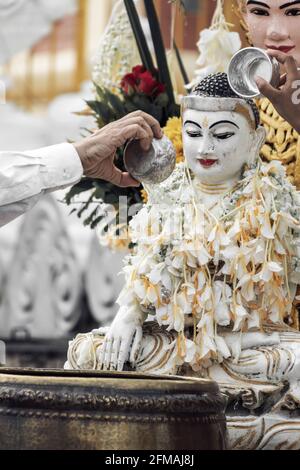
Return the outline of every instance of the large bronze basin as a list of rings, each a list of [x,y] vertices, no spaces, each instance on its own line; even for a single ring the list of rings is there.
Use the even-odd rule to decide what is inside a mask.
[[[74,372],[55,370],[8,369],[2,368],[0,372],[0,450],[24,449],[29,450],[200,450],[225,449],[225,399],[214,382],[191,378],[147,376],[134,373]]]

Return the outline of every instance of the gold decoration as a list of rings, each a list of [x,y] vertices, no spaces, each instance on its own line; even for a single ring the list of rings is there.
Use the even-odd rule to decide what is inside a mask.
[[[270,162],[274,160],[280,160],[286,168],[288,179],[300,190],[300,143],[299,134],[293,129],[291,125],[280,116],[270,101],[266,98],[261,98],[257,103],[260,111],[261,123],[265,127],[267,134],[266,142],[261,151],[261,155],[264,160]]]
[[[183,148],[182,135],[182,122],[181,118],[174,117],[169,119],[166,126],[163,130],[165,135],[171,140],[176,150],[176,159],[177,163],[183,162],[184,160]]]
[[[146,191],[144,190],[142,190],[141,193],[142,199],[144,204],[146,204],[148,200],[148,196]]]

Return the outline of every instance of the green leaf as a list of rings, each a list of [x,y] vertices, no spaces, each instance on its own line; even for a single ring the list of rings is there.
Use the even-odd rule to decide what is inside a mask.
[[[127,113],[130,113],[135,111],[138,110],[138,109],[134,103],[128,99],[124,103],[124,107]]]
[[[99,207],[95,208],[89,216],[89,217],[84,220],[84,225],[87,226],[91,225],[95,219],[96,215],[97,217],[98,212],[98,208]]]
[[[92,220],[90,225],[91,229],[95,229],[99,223],[103,220],[104,216],[103,215],[96,218],[93,221]]]
[[[84,203],[83,204],[81,208],[78,212],[78,214],[77,214],[80,219],[83,214],[83,213],[87,211],[90,205],[93,201],[93,196],[94,198],[93,193],[88,200]]]
[[[106,199],[105,198],[106,193],[104,188],[99,187],[95,190],[94,195],[95,199],[102,200]]]
[[[109,102],[113,110],[118,114],[118,118],[124,117],[126,114],[126,112],[124,108],[124,104],[120,98],[116,95],[112,93],[108,90],[106,90],[106,95]]]
[[[105,198],[105,202],[108,204],[112,204],[114,205],[118,203],[119,201],[119,196],[115,194],[107,194]]]
[[[65,201],[69,206],[72,202],[72,199],[78,195],[84,192],[89,191],[93,188],[93,184],[92,180],[85,178],[71,188],[68,192],[65,197]]]
[[[113,119],[112,113],[110,107],[99,101],[86,101],[87,105],[96,113],[96,115],[100,117],[106,124],[111,122]]]
[[[181,109],[180,106],[175,103],[168,106],[167,111],[168,117],[180,117],[181,113]]]
[[[155,100],[154,103],[156,106],[164,107],[168,107],[167,106],[169,102],[168,95],[166,93],[162,93],[158,95]]]
[[[103,90],[100,86],[93,82],[96,90],[97,95],[99,99],[99,101],[104,102],[102,103],[108,104],[104,89]]]

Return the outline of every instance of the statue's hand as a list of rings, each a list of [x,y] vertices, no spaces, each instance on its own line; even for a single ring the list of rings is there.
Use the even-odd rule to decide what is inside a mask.
[[[137,307],[133,306],[131,307],[121,307],[105,337],[100,356],[100,368],[103,370],[113,370],[122,371],[124,366],[125,362],[129,361],[132,367],[134,367],[141,346],[142,338],[142,326],[145,320],[145,316]]]

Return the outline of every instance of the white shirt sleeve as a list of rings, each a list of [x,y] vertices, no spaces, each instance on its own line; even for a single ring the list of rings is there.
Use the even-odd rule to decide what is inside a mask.
[[[33,207],[34,205],[44,193],[67,187],[75,184],[81,179],[83,172],[81,161],[75,148],[72,144],[65,143],[36,150],[23,152],[0,152],[0,226],[4,225]]]

